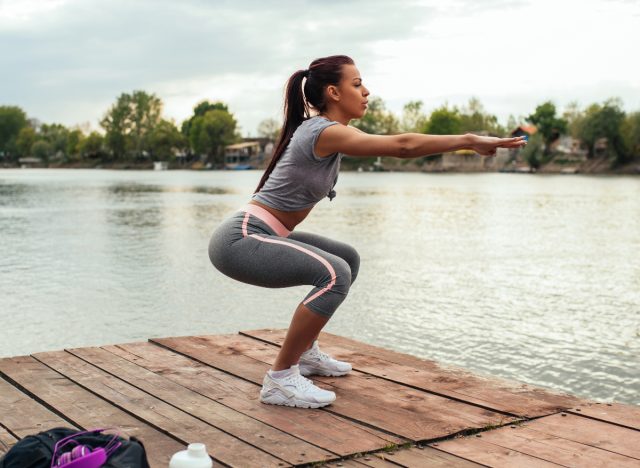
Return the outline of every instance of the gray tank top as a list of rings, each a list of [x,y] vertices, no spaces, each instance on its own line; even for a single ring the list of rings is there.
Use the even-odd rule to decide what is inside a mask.
[[[253,195],[252,199],[271,207],[283,211],[295,211],[310,208],[326,196],[332,200],[335,196],[334,187],[337,181],[342,154],[335,153],[326,157],[318,157],[314,150],[319,135],[325,128],[339,123],[319,116],[315,116],[304,121],[295,131],[290,142],[264,185],[259,192]]]

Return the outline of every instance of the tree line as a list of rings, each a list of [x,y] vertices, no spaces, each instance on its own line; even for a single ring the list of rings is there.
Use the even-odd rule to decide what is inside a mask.
[[[224,147],[241,139],[237,129],[237,122],[225,103],[204,101],[196,105],[191,116],[183,122],[179,130],[174,122],[162,117],[162,100],[155,95],[142,91],[121,94],[99,122],[103,132],[94,131],[86,132],[80,127],[68,128],[60,124],[43,124],[34,119],[29,119],[23,110],[16,106],[0,106],[0,156],[5,162],[16,163],[22,157],[37,157],[46,164],[52,162],[67,163],[94,161],[98,163],[131,162],[142,162],[151,160],[172,161],[179,157],[187,161],[199,160],[216,165],[221,165]]]
[[[52,161],[67,163],[97,161],[101,163],[118,162],[137,162],[151,160],[171,161],[179,157],[188,162],[197,160],[217,166],[222,164],[224,147],[240,140],[237,122],[227,105],[221,102],[202,101],[194,107],[193,114],[178,127],[175,123],[162,117],[162,100],[155,95],[142,91],[121,94],[99,122],[103,132],[85,132],[80,127],[68,128],[60,124],[42,124],[34,119],[29,119],[23,110],[16,106],[0,106],[0,155],[5,162],[16,163],[20,157],[37,157],[46,164]],[[496,116],[487,112],[478,98],[471,98],[465,106],[459,107],[445,104],[428,113],[424,112],[422,100],[406,103],[400,116],[388,110],[382,97],[370,97],[368,111],[364,117],[351,124],[370,134],[393,134],[401,132],[415,132],[431,134],[459,134],[469,132],[501,136],[507,136],[520,125],[527,123],[536,126],[537,130],[523,154],[528,163],[535,168],[552,159],[552,143],[561,136],[568,135],[578,139],[586,150],[589,158],[594,157],[597,143],[606,138],[606,153],[615,167],[640,158],[640,112],[625,113],[620,99],[610,99],[581,108],[575,103],[570,103],[561,115],[552,101],[541,103],[530,115],[517,118],[510,116],[505,126],[500,124]],[[280,123],[274,119],[264,119],[257,128],[260,136],[275,140],[280,130]]]

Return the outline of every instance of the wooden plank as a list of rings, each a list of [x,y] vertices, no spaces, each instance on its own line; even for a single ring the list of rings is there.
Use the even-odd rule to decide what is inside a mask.
[[[343,377],[313,378],[321,387],[329,388],[337,393],[337,401],[325,409],[335,413],[415,441],[451,435],[468,428],[483,427],[508,423],[512,418],[484,409],[462,403],[357,372]],[[276,347],[244,336],[236,335],[218,335],[212,336],[158,339],[153,341],[176,351],[253,382],[259,384],[278,351]]]
[[[526,423],[526,425],[502,428],[482,433],[482,441],[513,450],[551,462],[567,466],[597,466],[638,467],[638,460],[617,454],[610,451],[597,448],[553,435],[548,434],[532,429],[542,424],[537,420]]]
[[[351,339],[323,332],[319,340],[323,349],[339,359],[351,362],[357,370],[438,394],[463,401],[497,411],[528,418],[550,414],[570,408],[585,401],[576,397],[528,385],[524,383],[475,375],[466,370],[449,366],[445,367],[435,362],[359,342]],[[240,334],[259,339],[280,346],[287,331],[267,329],[244,331]]]
[[[382,452],[374,455],[384,460],[388,460],[400,466],[410,468],[422,466],[426,466],[436,468],[454,467],[469,468],[478,468],[483,466],[448,453],[426,446],[428,447],[412,447],[387,453]]]
[[[188,413],[237,438],[291,464],[312,463],[338,458],[333,453],[316,447],[307,442],[228,407],[221,403],[200,394],[151,371],[143,368],[106,350],[98,348],[67,349],[67,351],[139,389],[153,395],[157,398]]]
[[[626,428],[581,416],[570,414],[563,416],[559,414],[541,418],[524,425],[533,430],[590,446],[599,448],[640,460],[640,431]]]
[[[67,352],[36,353],[34,357],[74,382],[129,413],[177,439],[184,444],[196,441],[206,444],[209,454],[216,460],[227,465],[260,466],[284,466],[284,462],[164,402],[91,365]]]
[[[389,445],[403,443],[405,440],[372,429],[330,413],[318,410],[301,411],[292,408],[261,404],[258,398],[259,387],[255,384],[223,372],[151,343],[134,343],[114,346],[107,346],[102,348],[194,391],[263,422],[341,456],[377,450]]]
[[[438,443],[438,449],[468,460],[484,465],[505,467],[522,468],[556,467],[560,465],[546,461],[536,457],[514,450],[496,445],[476,437],[472,436],[462,438],[454,439]]]
[[[64,427],[77,428],[79,427],[64,419],[45,407],[4,379],[0,378],[0,423],[7,429],[20,438],[40,432],[55,427]],[[4,370],[6,366],[11,364],[11,360],[7,359],[0,359],[0,374],[6,376]],[[13,358],[18,360],[29,359],[27,356],[23,358]]]
[[[571,413],[581,415],[627,427],[633,429],[640,430],[640,406],[630,405],[618,403],[585,402],[567,410]]]
[[[113,406],[31,357],[19,357],[0,361],[0,370],[45,403],[75,423],[73,425],[57,417],[53,420],[47,419],[47,414],[40,414],[18,406],[0,412],[21,422],[39,422],[37,429],[32,427],[16,431],[3,420],[4,424],[21,437],[58,426],[75,427],[85,429],[100,427],[117,427],[123,434],[140,439],[144,444],[149,462],[153,466],[166,467],[172,454],[185,448],[185,443],[180,443],[119,409]],[[5,396],[5,389],[0,387],[0,395]]]
[[[10,449],[18,440],[4,428],[0,426],[0,457],[1,457],[10,450]]]

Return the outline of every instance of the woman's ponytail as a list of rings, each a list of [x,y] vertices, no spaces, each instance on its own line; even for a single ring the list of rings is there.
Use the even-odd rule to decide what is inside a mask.
[[[298,70],[288,80],[285,94],[284,111],[284,123],[274,150],[272,158],[254,193],[259,192],[262,188],[288,145],[295,131],[302,122],[310,117],[310,107],[319,112],[323,112],[327,109],[323,90],[329,85],[337,85],[342,77],[342,66],[348,64],[354,64],[353,60],[347,56],[337,55],[314,60],[307,70]],[[303,89],[303,81],[306,79]]]
[[[284,107],[284,123],[282,128],[269,165],[262,177],[254,193],[259,192],[273,170],[288,144],[294,132],[301,123],[309,117],[309,108],[304,98],[302,84],[303,80],[308,74],[308,70],[298,70],[289,78],[286,89]]]

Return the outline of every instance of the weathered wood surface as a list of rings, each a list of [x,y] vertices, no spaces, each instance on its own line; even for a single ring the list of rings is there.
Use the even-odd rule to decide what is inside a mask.
[[[200,394],[224,404],[230,408],[307,442],[341,456],[357,453],[373,451],[390,444],[401,444],[405,440],[358,424],[329,412],[317,410],[301,411],[286,407],[263,405],[258,398],[259,386],[150,343],[135,343],[131,344],[104,347],[111,352]]]
[[[463,370],[440,366],[436,363],[329,334],[321,334],[321,347],[335,356],[353,362],[355,370],[346,377],[312,377],[316,383],[337,393],[338,400],[326,408],[311,410],[265,405],[259,402],[259,390],[265,373],[275,359],[284,330],[253,330],[242,334],[154,339],[149,342],[74,349],[0,360],[0,454],[20,438],[56,426],[87,428],[113,426],[144,441],[152,467],[167,467],[170,456],[190,442],[205,442],[216,466],[298,466],[316,464],[354,468],[514,466],[640,466],[640,407],[593,402],[513,382],[475,376]]]
[[[434,445],[440,450],[492,466],[523,466],[529,463],[545,466],[550,463],[568,466],[603,466],[636,467],[640,466],[640,431],[621,427],[604,422],[569,414],[565,416],[558,414],[541,418],[521,424],[485,432],[479,435],[445,441]]]
[[[337,399],[326,411],[359,421],[413,441],[418,441],[447,436],[471,428],[480,428],[491,425],[501,425],[513,421],[512,417],[404,386],[355,371],[344,377],[321,377],[313,379],[323,387],[336,392]],[[268,343],[256,347],[255,340],[245,336],[235,335],[217,335],[211,336],[159,339],[153,341],[195,359],[258,384],[262,382],[263,376],[275,358],[278,348]]]
[[[357,370],[389,380],[468,403],[520,417],[530,418],[549,414],[576,406],[585,401],[570,395],[557,393],[521,383],[495,378],[487,378],[472,374],[462,369],[442,366],[435,362],[422,359],[409,355],[373,346],[328,333],[321,333],[322,347],[335,357],[350,362]],[[266,329],[241,332],[241,334],[280,346],[287,331]]]

